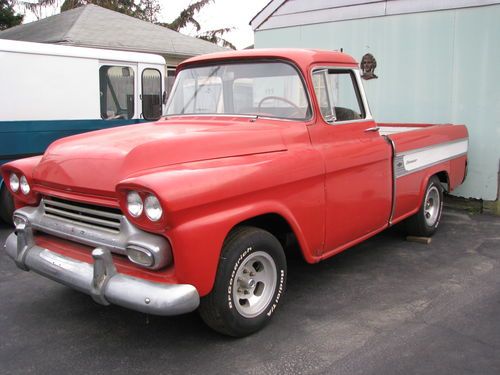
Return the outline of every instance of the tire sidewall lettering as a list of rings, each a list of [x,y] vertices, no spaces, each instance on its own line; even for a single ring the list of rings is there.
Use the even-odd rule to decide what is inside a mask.
[[[269,310],[266,315],[269,317],[272,315],[276,308],[279,302],[281,296],[284,290],[283,291],[283,286],[285,278],[285,272],[282,268],[280,271],[279,285],[277,289],[277,292],[275,297],[274,302]]]

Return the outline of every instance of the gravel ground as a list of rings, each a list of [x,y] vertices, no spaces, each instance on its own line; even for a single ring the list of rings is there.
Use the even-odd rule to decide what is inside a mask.
[[[244,339],[231,339],[213,332],[205,326],[196,313],[170,318],[149,316],[117,307],[100,306],[84,295],[35,274],[19,270],[4,252],[0,250],[0,374],[118,374],[149,373],[174,374],[494,374],[500,374],[500,218],[486,215],[473,215],[446,209],[440,228],[430,245],[407,242],[395,227],[333,258],[316,265],[305,264],[299,257],[290,257],[288,289],[283,302],[270,325],[262,331]],[[0,243],[4,242],[11,229],[4,226],[0,228]]]

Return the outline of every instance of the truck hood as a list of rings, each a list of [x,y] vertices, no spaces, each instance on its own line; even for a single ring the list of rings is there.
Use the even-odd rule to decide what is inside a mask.
[[[189,118],[178,118],[151,123],[125,126],[77,135],[59,140],[50,145],[40,162],[33,172],[33,179],[38,184],[78,191],[114,192],[116,184],[128,177],[146,170],[181,163],[287,150],[281,134],[281,128],[275,124],[252,122],[248,119],[210,119],[204,120]]]

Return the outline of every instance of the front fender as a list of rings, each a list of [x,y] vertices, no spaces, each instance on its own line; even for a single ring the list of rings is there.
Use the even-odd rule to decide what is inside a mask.
[[[176,276],[180,282],[195,285],[202,296],[210,292],[215,278],[220,255],[224,240],[229,232],[235,225],[259,215],[273,213],[280,215],[290,224],[302,248],[305,259],[311,262],[316,261],[315,257],[322,249],[324,237],[325,202],[323,165],[319,154],[310,149],[301,149],[300,153],[276,152],[177,165],[125,180],[118,186],[143,186],[157,195],[162,203],[166,215],[167,227],[163,233],[171,242],[173,251]]]

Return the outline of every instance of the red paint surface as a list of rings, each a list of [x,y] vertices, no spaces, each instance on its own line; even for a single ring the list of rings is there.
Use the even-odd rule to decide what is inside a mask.
[[[171,242],[175,265],[159,271],[148,271],[131,264],[125,257],[113,256],[119,271],[138,277],[161,282],[193,284],[203,297],[212,289],[223,242],[230,230],[241,222],[262,214],[277,214],[286,220],[294,231],[306,260],[312,263],[333,255],[388,227],[392,203],[392,151],[388,142],[377,132],[364,132],[377,124],[372,120],[340,125],[327,124],[321,118],[309,75],[313,65],[329,64],[354,68],[358,65],[349,55],[336,52],[301,50],[253,50],[213,54],[190,59],[180,65],[179,70],[191,65],[231,60],[284,59],[295,63],[305,79],[313,107],[313,118],[307,122],[285,121],[260,118],[253,122],[243,117],[203,116],[173,117],[153,123],[128,126],[78,135],[59,140],[52,144],[43,157],[25,159],[6,164],[2,169],[4,180],[13,171],[27,175],[33,191],[29,198],[15,193],[16,208],[28,204],[36,205],[41,195],[50,195],[93,204],[124,208],[125,193],[130,189],[140,190],[141,194],[154,193],[160,198],[164,211],[163,220],[154,224],[143,218],[130,220],[141,229],[163,235]],[[395,222],[415,212],[419,207],[427,181],[435,173],[446,172],[452,189],[463,181],[466,160],[464,156],[397,179]],[[415,131],[391,135],[398,153],[467,137],[465,126],[434,126],[430,124],[378,124],[382,126],[410,126],[423,128]],[[65,255],[91,263],[90,248],[49,236],[37,236],[37,243]]]

